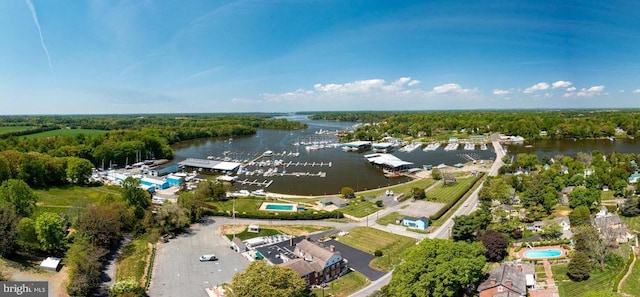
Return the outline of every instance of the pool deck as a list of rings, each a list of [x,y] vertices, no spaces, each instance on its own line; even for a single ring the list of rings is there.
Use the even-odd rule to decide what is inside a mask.
[[[259,209],[260,211],[277,212],[297,212],[298,210],[298,204],[290,203],[282,203],[268,202],[264,202],[260,205]],[[290,209],[267,209],[267,205],[275,205],[288,206],[292,206],[292,208]]]
[[[517,254],[520,259],[534,260],[538,260],[549,259],[566,257],[568,253],[568,251],[564,248],[560,246],[542,246],[540,247],[535,247],[532,249],[528,247],[523,247]],[[560,256],[553,257],[537,258],[528,258],[524,256],[524,253],[528,251],[535,250],[547,250],[550,249],[557,249],[561,251],[562,252]]]

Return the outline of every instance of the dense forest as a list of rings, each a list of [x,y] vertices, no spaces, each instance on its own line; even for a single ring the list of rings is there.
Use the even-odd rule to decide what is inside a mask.
[[[640,136],[640,111],[636,110],[519,110],[512,111],[506,110],[497,111],[481,110],[479,111],[403,111],[385,112],[365,111],[343,112],[324,112],[311,115],[311,119],[320,120],[352,121],[372,124],[362,126],[349,135],[350,139],[371,140],[377,140],[385,136],[393,136],[432,137],[454,135],[460,131],[469,134],[481,134],[499,132],[508,135],[518,135],[530,139],[538,139],[545,138],[558,139],[575,138],[579,139],[607,137],[611,136],[622,137],[635,137]]]
[[[96,165],[114,163],[118,164],[133,163],[137,159],[172,159],[174,152],[169,145],[185,140],[210,137],[225,137],[255,134],[258,128],[291,130],[305,128],[306,124],[288,121],[269,114],[243,115],[231,114],[227,115],[153,115],[65,116],[14,116],[0,117],[0,126],[26,127],[25,130],[0,134],[0,151],[12,150],[21,153],[39,153],[44,155],[40,159],[54,160],[50,158],[76,157],[86,159]],[[25,137],[21,136],[53,129],[85,129],[104,130],[105,132],[92,137],[81,133],[46,137]],[[23,159],[19,158],[15,162]]]

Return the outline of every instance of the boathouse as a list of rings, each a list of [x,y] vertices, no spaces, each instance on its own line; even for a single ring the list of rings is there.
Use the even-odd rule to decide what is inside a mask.
[[[391,154],[374,153],[376,154],[370,154],[364,155],[365,159],[371,164],[375,166],[379,167],[385,170],[396,171],[403,171],[408,170],[415,163],[404,161]]]
[[[373,144],[369,141],[356,141],[354,142],[344,143],[343,146],[343,150],[357,151],[361,151],[370,150]]]
[[[191,158],[187,158],[187,159],[178,163],[178,165],[187,168],[187,170],[192,170],[194,169],[200,171],[204,170],[212,172],[225,173],[236,171],[238,167],[242,165],[241,163],[233,162],[220,161],[204,159]]]

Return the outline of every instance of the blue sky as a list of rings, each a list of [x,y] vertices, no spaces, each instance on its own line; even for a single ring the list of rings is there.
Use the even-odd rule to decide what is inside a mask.
[[[153,113],[192,112],[251,112],[337,110],[404,110],[514,108],[640,108],[640,1],[482,1],[482,6],[464,1],[404,1],[286,0],[236,1],[196,0],[184,1],[104,0],[70,1],[17,0],[3,2],[0,6],[0,114]]]

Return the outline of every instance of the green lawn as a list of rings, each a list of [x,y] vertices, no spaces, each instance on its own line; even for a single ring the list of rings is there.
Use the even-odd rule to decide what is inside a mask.
[[[632,271],[632,272],[625,281],[622,286],[621,291],[622,293],[626,293],[630,295],[635,295],[639,293],[640,291],[640,262],[637,256],[636,261],[636,262]]]
[[[405,193],[405,195],[411,195],[411,189],[415,187],[423,188],[427,188],[437,182],[430,178],[424,178],[422,179],[418,179],[405,183],[393,186],[375,190],[363,191],[356,193],[357,196],[373,197],[377,197],[381,195],[385,194],[386,190],[392,190],[396,194]]]
[[[246,229],[242,232],[234,235],[237,237],[241,239],[242,240],[263,236],[270,236],[274,235],[281,234],[278,230],[265,228],[260,228],[260,232],[256,233],[252,232],[248,232],[248,229]],[[235,236],[232,234],[226,234],[226,235],[230,241]]]
[[[614,196],[614,191],[601,191],[601,200],[603,201],[617,199]]]
[[[110,194],[120,196],[120,188],[115,186],[86,187],[78,186],[68,186],[37,190],[33,190],[38,198],[37,206],[33,217],[35,217],[45,212],[51,212],[58,213],[63,212],[69,215],[76,215],[78,208],[84,208],[88,205],[97,201],[105,195]]]
[[[81,134],[90,137],[96,136],[107,132],[106,130],[88,129],[60,129],[58,130],[53,130],[32,134],[26,135],[23,137],[30,138],[40,138],[58,136],[73,136]]]
[[[29,130],[35,128],[34,126],[0,126],[0,135],[8,133],[23,131]]]
[[[569,296],[576,297],[583,296],[588,290],[601,290],[611,292],[611,296],[614,296],[613,285],[616,277],[624,266],[616,267],[608,267],[601,271],[597,269],[593,269],[588,280],[580,282],[575,282],[571,281],[566,277],[567,265],[554,265],[552,267],[554,278],[558,287],[560,296]]]
[[[640,216],[632,217],[630,217],[620,216],[622,222],[628,224],[629,226],[629,230],[633,233],[634,230],[638,232],[640,232]]]
[[[219,208],[218,210],[227,212],[231,213],[235,202],[235,209],[237,213],[257,213],[260,206],[266,199],[251,197],[240,197],[242,198],[233,199],[226,201],[219,201],[209,203]]]
[[[314,289],[313,292],[316,296],[329,296],[344,297],[348,296],[357,291],[365,286],[368,282],[365,276],[355,271],[352,271],[329,283],[329,286],[323,290],[321,289]]]
[[[138,280],[141,286],[145,286],[145,269],[147,265],[147,258],[151,251],[146,237],[141,237],[143,238],[134,239],[123,248],[122,252],[118,258],[116,265],[116,280],[131,278]]]
[[[442,184],[437,186],[426,193],[427,197],[427,200],[443,203],[446,203],[464,194],[469,188],[479,177],[471,177],[469,178],[458,178],[456,182],[452,184],[446,185]]]
[[[400,215],[398,212],[393,212],[375,221],[379,224],[385,226],[389,224],[394,224],[397,218],[401,216]]]
[[[338,209],[345,214],[361,218],[373,213],[380,209],[374,203],[367,201],[355,201],[358,199],[351,199],[348,206]]]
[[[376,269],[386,271],[391,270],[393,265],[399,264],[402,260],[406,249],[415,245],[415,239],[403,236],[382,231],[377,229],[366,227],[357,227],[349,231],[349,235],[338,237],[339,241],[362,251],[373,254],[375,250],[381,250],[384,255],[373,260],[370,266]]]

